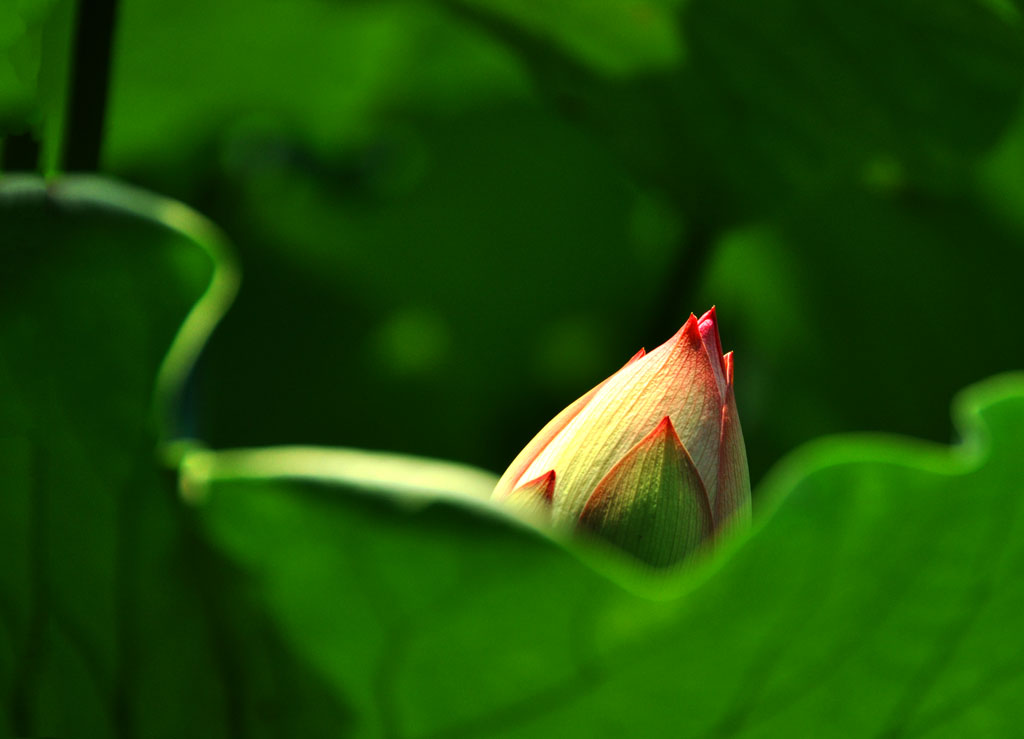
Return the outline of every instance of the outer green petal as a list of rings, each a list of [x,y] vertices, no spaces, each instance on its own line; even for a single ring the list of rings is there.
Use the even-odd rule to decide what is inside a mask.
[[[675,431],[670,418],[666,417],[618,462],[600,482],[579,516],[579,526],[596,534],[654,567],[667,567],[677,563],[700,546],[713,530],[712,514],[706,492],[698,471]]]
[[[736,407],[733,385],[733,361],[731,351],[726,357],[727,389],[727,397],[722,409],[721,454],[718,487],[713,503],[713,511],[716,528],[727,529],[738,524],[745,525],[749,522],[751,515],[751,493],[748,467],[743,436]]]

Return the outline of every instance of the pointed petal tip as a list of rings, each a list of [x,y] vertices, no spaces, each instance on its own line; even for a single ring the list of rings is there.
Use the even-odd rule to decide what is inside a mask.
[[[641,347],[638,352],[637,352],[628,360],[624,366],[628,366],[646,355],[645,348]]]
[[[698,321],[699,328],[701,334],[711,345],[719,348],[718,353],[720,353],[721,344],[717,321],[716,307],[712,306],[709,310],[702,315]]]
[[[685,338],[691,341],[701,342],[701,334],[699,322],[695,315],[692,312],[689,317],[677,335],[681,338]]]
[[[732,386],[734,381],[734,358],[733,351],[730,351],[723,355],[723,362],[725,369],[725,375],[728,386]]]
[[[677,445],[681,448],[685,448],[676,430],[673,422],[670,416],[666,415],[646,437],[641,442],[651,443],[656,441],[660,441]]]
[[[535,490],[548,502],[552,502],[556,476],[556,471],[553,469],[533,479],[523,483],[515,489],[520,490],[525,488]]]
[[[550,502],[553,500],[553,493],[555,488],[556,478],[556,473],[554,469],[551,469],[544,477],[544,484],[543,495],[546,500]]]
[[[670,345],[678,343],[685,337],[689,339],[695,334],[699,340],[700,337],[699,322],[694,314],[691,312],[688,318],[675,334],[660,346]]]
[[[716,306],[712,306],[700,319],[700,332],[709,359],[715,372],[719,387],[719,393],[725,394],[727,382],[721,340],[717,320]]]
[[[715,341],[719,342],[719,335],[717,319],[717,313],[716,306],[713,306],[702,315],[698,321],[702,336],[710,336],[714,337]]]

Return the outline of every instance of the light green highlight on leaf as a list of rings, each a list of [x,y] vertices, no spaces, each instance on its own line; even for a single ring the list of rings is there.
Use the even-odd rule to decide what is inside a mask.
[[[159,369],[154,394],[154,411],[162,442],[169,442],[174,435],[173,426],[181,389],[202,348],[235,297],[240,279],[232,248],[223,233],[211,222],[184,204],[108,178],[90,175],[69,175],[48,181],[34,175],[7,175],[0,180],[0,196],[15,196],[29,198],[53,197],[70,207],[89,208],[113,212],[123,211],[138,219],[149,219],[157,229],[161,227],[177,232],[205,254],[213,266],[211,279],[206,289],[185,317]]]
[[[567,53],[602,74],[612,77],[621,77],[640,72],[669,67],[680,62],[683,56],[682,42],[676,27],[675,3],[653,0],[566,0],[552,3],[529,0],[458,0],[469,7],[493,14],[517,25],[560,47]]]
[[[431,496],[462,501],[485,502],[490,495],[498,479],[494,474],[471,466],[446,461],[387,452],[307,446],[286,446],[269,448],[214,451],[195,449],[185,452],[182,465],[183,475],[183,493],[187,499],[201,499],[204,489],[217,479],[252,479],[275,478],[313,481],[362,489],[417,496],[422,500]]]

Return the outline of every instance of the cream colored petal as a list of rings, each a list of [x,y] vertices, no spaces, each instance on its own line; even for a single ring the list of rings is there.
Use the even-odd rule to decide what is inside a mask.
[[[553,514],[556,524],[575,521],[598,483],[625,454],[665,417],[669,416],[707,489],[715,489],[720,461],[719,450],[722,406],[713,369],[705,350],[696,319],[692,314],[684,327],[666,343],[612,376],[533,459],[521,477],[530,479],[553,469],[558,474],[559,484],[555,494]]]
[[[516,457],[499,480],[492,494],[493,498],[502,498],[522,481],[536,478],[548,470],[542,470],[531,476],[524,475],[528,469],[535,469],[533,463],[549,444],[579,413],[596,394],[611,378],[608,378],[571,404],[547,423]],[[643,347],[629,359],[623,368],[628,367],[646,355]]]

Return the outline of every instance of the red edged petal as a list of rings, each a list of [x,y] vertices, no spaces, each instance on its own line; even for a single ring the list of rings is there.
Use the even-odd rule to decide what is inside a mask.
[[[645,350],[642,346],[639,351],[634,354],[626,363],[624,367],[628,366],[639,359],[646,355]]]
[[[699,471],[708,491],[715,488],[720,461],[719,455],[721,402],[711,364],[704,349],[696,317],[692,315],[674,336],[641,359],[625,367],[608,381],[518,476],[527,479],[556,468],[559,476],[559,489],[554,502],[555,522],[575,522],[587,501],[608,471],[665,416],[669,416]]]
[[[519,486],[509,494],[509,498],[515,497],[521,495],[527,495],[541,499],[549,503],[552,501],[556,478],[555,470],[551,470],[546,473],[530,481],[526,482]]]
[[[578,525],[655,567],[666,567],[677,563],[700,546],[714,529],[709,501],[698,471],[674,429],[670,418],[666,416],[657,426],[614,465],[599,483],[580,514]]]
[[[707,353],[698,320],[692,313],[678,335],[681,340],[677,353],[667,364],[676,363],[681,369],[685,367],[688,377],[688,390],[699,408],[692,410],[686,426],[679,422],[684,419],[676,417],[682,436],[686,438],[685,447],[700,473],[710,500],[714,501],[719,466],[718,461],[720,456],[719,411],[721,401],[713,396],[719,383],[715,371],[716,363]]]
[[[699,322],[694,314],[691,312],[688,318],[677,334],[677,336],[683,336],[695,341],[700,342],[702,341]]]
[[[720,396],[724,402],[726,391],[726,371],[717,321],[716,309],[713,305],[712,308],[702,315],[698,322],[703,345],[715,374]]]
[[[717,529],[729,528],[737,524],[747,524],[751,516],[751,493],[748,466],[743,436],[736,406],[732,380],[733,372],[733,362],[731,352],[727,357],[726,363],[729,382],[727,398],[722,408],[720,455],[720,464],[718,478],[718,487],[713,506],[714,519]]]
[[[551,507],[555,486],[556,475],[553,469],[544,474],[517,487],[500,501],[504,504],[515,509],[522,514],[545,522],[550,519]]]

